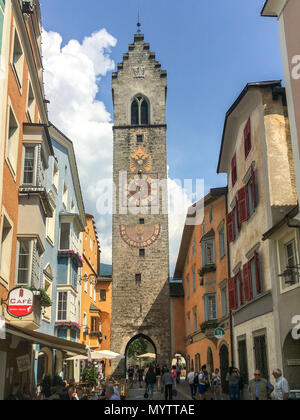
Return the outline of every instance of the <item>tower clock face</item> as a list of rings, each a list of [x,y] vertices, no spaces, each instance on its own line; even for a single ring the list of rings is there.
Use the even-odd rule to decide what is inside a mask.
[[[158,205],[158,195],[157,174],[141,174],[128,177],[128,186],[126,200],[128,206],[133,207],[147,207],[150,205]]]

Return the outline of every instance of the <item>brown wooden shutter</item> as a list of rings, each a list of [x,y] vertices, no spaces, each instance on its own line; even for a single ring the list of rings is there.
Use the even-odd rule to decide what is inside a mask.
[[[234,186],[237,180],[237,169],[236,154],[235,154],[232,159],[231,166],[232,185],[233,186]]]
[[[248,214],[247,195],[247,188],[246,186],[244,187],[238,191],[238,196],[237,194],[238,200],[238,207],[239,223],[241,224],[246,221],[248,220]]]
[[[229,309],[232,310],[236,310],[237,308],[237,297],[236,288],[235,277],[231,277],[233,278],[228,279],[228,287],[229,305]]]
[[[259,257],[257,252],[255,250],[254,255],[255,262],[256,280],[256,286],[258,295],[260,293],[261,293],[262,288],[261,285],[260,273],[259,266]]]
[[[245,297],[245,301],[247,302],[251,300],[252,298],[251,275],[250,270],[250,264],[248,261],[243,267],[244,285]]]
[[[244,302],[243,295],[244,294],[243,291],[242,275],[241,270],[239,270],[239,271],[238,274],[239,285],[240,289],[240,296],[241,306]]]
[[[244,139],[245,153],[245,157],[246,159],[251,149],[251,124],[250,117],[249,119],[244,130]]]
[[[252,166],[251,168],[251,176],[252,192],[252,196],[254,208],[258,207],[257,206],[256,189],[256,179],[255,172]]]
[[[228,237],[228,241],[229,243],[234,242],[235,238],[234,228],[233,213],[234,212],[230,212],[226,217],[227,227]]]

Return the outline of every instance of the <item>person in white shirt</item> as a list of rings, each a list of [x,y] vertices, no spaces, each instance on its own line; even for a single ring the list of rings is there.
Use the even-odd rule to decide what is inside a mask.
[[[289,386],[287,379],[282,376],[282,373],[280,369],[277,369],[273,371],[273,375],[276,381],[275,388],[275,399],[278,400],[288,400],[290,391]]]
[[[196,399],[198,382],[198,373],[193,371],[192,371],[188,373],[187,379],[190,387],[191,395],[192,399],[194,400]]]

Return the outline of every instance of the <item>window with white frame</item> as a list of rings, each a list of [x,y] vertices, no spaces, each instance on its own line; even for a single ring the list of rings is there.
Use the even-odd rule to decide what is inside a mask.
[[[191,324],[190,313],[188,313],[187,316],[187,325],[188,335],[191,335]]]
[[[85,272],[84,281],[84,292],[87,293],[88,291],[88,277],[86,273]]]
[[[19,88],[23,87],[22,86],[23,78],[23,74],[24,56],[23,51],[18,33],[16,29],[14,31],[13,45],[12,54],[12,58],[11,62],[13,69]]]
[[[67,319],[67,306],[68,292],[64,291],[60,291],[62,292],[58,292],[57,307],[57,320],[60,321],[66,321]]]
[[[198,327],[197,314],[197,307],[194,307],[193,310],[193,332],[197,332]]]
[[[19,143],[19,126],[13,111],[11,107],[10,106],[9,111],[8,127],[7,144],[7,159],[9,162],[10,167],[15,175],[17,170],[18,147]]]
[[[29,239],[25,238],[18,239],[18,256],[17,275],[17,279],[16,283],[19,285],[31,285],[31,273],[32,265],[33,241]]]
[[[290,270],[290,276],[288,276],[288,281],[286,277],[282,277],[282,289],[286,289],[295,285],[299,283],[300,279],[299,278],[298,261],[296,240],[292,240],[287,243],[285,243],[283,247],[284,249],[284,257],[285,265],[284,269],[286,270]]]
[[[0,256],[0,275],[3,280],[9,285],[9,281],[11,262],[12,240],[13,238],[13,229],[11,224],[7,217],[3,214],[2,223],[1,241]]]
[[[53,245],[55,241],[55,226],[56,212],[56,208],[52,207],[52,214],[53,214],[51,218],[49,216],[46,220],[46,234],[47,240],[48,238]]]
[[[69,295],[70,301],[70,313],[73,317],[74,319],[76,316],[76,296],[72,293],[70,293]]]
[[[202,246],[202,266],[214,265],[215,263],[215,249],[214,240],[213,239],[209,240],[203,241]]]
[[[23,184],[27,184],[34,185],[35,183],[36,175],[35,171],[36,165],[36,147],[34,146],[24,146],[24,153],[23,174]]]
[[[217,300],[215,292],[214,294],[209,294],[204,296],[205,319],[207,321],[212,321],[217,319]]]
[[[90,297],[92,300],[93,296],[93,285],[94,284],[90,283]]]
[[[71,228],[70,223],[61,223],[60,232],[60,249],[63,250],[69,250],[70,248],[71,230]]]
[[[222,316],[224,317],[228,315],[228,301],[227,292],[227,288],[226,286],[221,289],[221,294],[222,312]]]
[[[59,170],[58,165],[54,159],[53,168],[53,185],[57,193],[59,186]]]
[[[225,234],[225,232],[224,225],[219,231],[219,245],[220,259],[222,259],[226,254]]]
[[[30,123],[32,123],[34,122],[35,112],[35,99],[31,82],[30,83],[30,79],[28,82],[28,87],[27,106],[27,116]]]

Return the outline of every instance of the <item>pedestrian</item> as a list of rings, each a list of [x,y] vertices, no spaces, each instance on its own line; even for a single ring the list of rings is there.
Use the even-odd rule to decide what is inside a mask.
[[[149,401],[153,399],[153,392],[154,386],[156,382],[156,375],[153,366],[151,365],[146,375],[145,380],[148,393],[149,397]]]
[[[134,369],[134,384],[136,384],[138,379],[138,373],[139,367],[137,364]]]
[[[166,365],[165,364],[162,368],[161,373],[161,391],[162,395],[164,391],[164,386],[162,380],[163,377],[166,372],[167,374],[168,369]]]
[[[172,391],[173,393],[174,378],[172,374],[170,372],[168,368],[165,368],[165,372],[162,379],[162,382],[165,387],[165,400],[172,400],[173,398]]]
[[[108,400],[121,400],[121,399],[120,395],[118,391],[112,384],[108,383],[105,387],[105,399]]]
[[[134,370],[132,366],[129,366],[128,371],[128,376],[130,388],[134,385],[133,384]]]
[[[76,388],[74,385],[70,385],[65,392],[63,392],[60,396],[60,400],[65,400],[63,401],[72,400],[79,400],[77,393]]]
[[[290,391],[288,382],[286,378],[282,376],[282,372],[280,369],[276,369],[273,371],[273,375],[276,381],[275,388],[275,399],[278,400],[288,400]]]
[[[199,383],[198,373],[192,370],[188,373],[187,379],[190,387],[191,396],[193,400],[196,400],[197,391]]]
[[[138,375],[139,387],[142,388],[143,377],[144,371],[142,367],[140,366],[138,370]]]
[[[221,381],[220,372],[218,368],[212,373],[212,391],[214,398],[214,400],[222,400],[222,385]]]
[[[176,375],[176,380],[177,384],[180,384],[181,368],[178,362],[176,368],[176,373],[177,377]]]
[[[161,369],[158,363],[156,366],[155,374],[156,372],[156,384],[157,392],[160,392],[161,388]]]
[[[8,397],[7,396],[6,400],[11,401],[20,401],[24,400],[24,398],[21,392],[20,388],[20,384],[18,383],[17,383],[13,385],[12,390]]]
[[[230,367],[229,371],[226,376],[226,380],[229,384],[229,392],[230,400],[234,401],[235,399],[236,401],[240,399],[240,390],[239,386],[240,378],[240,372],[234,367]]]
[[[209,387],[209,376],[208,374],[206,365],[203,365],[201,369],[201,371],[198,377],[199,377],[199,383],[198,387],[199,393],[199,399],[202,400],[206,400],[207,398]]]
[[[249,391],[251,400],[268,400],[274,390],[274,388],[271,383],[267,380],[261,377],[261,373],[258,369],[254,373],[254,379],[251,380],[249,384]]]
[[[172,366],[172,370],[171,372],[174,382],[174,386],[176,389],[177,374],[176,366]]]

